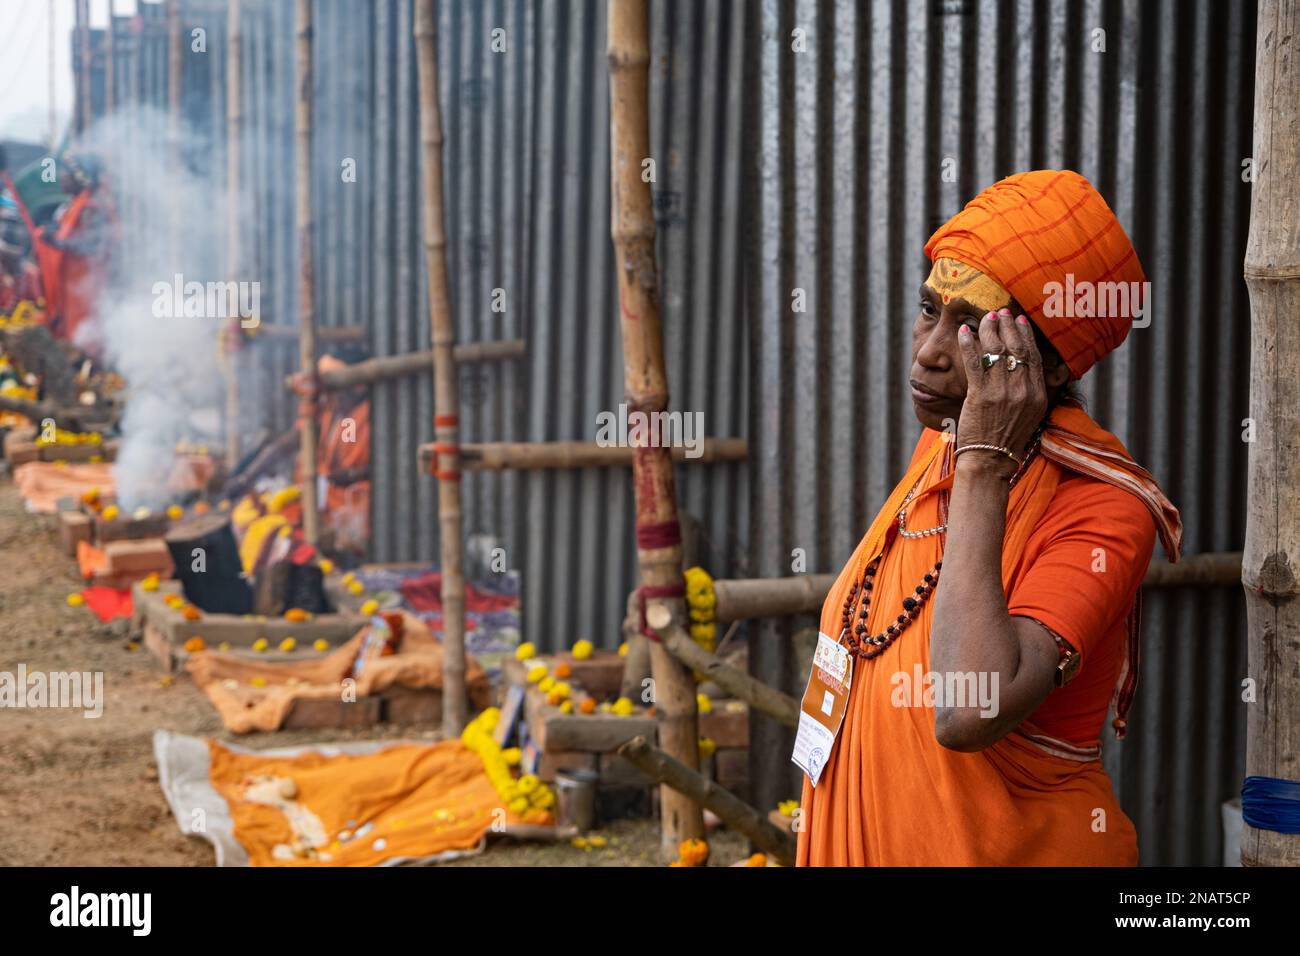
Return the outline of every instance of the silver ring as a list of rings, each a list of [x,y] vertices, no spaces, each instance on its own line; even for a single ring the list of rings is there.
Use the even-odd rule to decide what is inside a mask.
[[[1021,365],[1024,364],[1022,360],[1018,359],[1014,354],[1008,356],[1007,361],[1007,367],[1008,371],[1013,371]]]
[[[984,353],[981,360],[982,366],[986,369],[990,369],[993,365],[1004,357],[1002,353]]]

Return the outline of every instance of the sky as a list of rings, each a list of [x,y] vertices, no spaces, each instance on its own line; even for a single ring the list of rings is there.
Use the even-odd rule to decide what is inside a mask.
[[[47,144],[50,138],[51,24],[54,32],[53,71],[55,120],[60,131],[66,126],[72,114],[74,85],[71,61],[71,34],[75,23],[74,0],[0,0],[0,139],[14,139]],[[109,0],[90,0],[91,27],[102,27],[107,24]],[[112,0],[118,17],[135,14],[137,0]]]

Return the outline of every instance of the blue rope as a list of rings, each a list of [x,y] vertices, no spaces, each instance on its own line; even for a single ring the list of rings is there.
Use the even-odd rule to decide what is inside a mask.
[[[1300,782],[1258,775],[1245,777],[1241,792],[1243,820],[1253,828],[1288,834],[1300,834]]]

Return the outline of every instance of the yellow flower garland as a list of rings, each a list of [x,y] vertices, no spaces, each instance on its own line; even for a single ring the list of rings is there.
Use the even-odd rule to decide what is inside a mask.
[[[514,748],[503,752],[491,734],[500,718],[500,708],[489,707],[468,724],[461,736],[462,743],[477,754],[483,762],[486,773],[510,812],[529,823],[549,823],[556,800],[553,791],[532,774],[525,774],[516,780],[511,770],[511,763],[518,764],[519,752]]]
[[[713,579],[703,568],[696,566],[684,571],[686,599],[690,621],[690,632],[692,639],[703,648],[711,653],[715,650],[717,629],[714,620],[716,604],[716,596]]]

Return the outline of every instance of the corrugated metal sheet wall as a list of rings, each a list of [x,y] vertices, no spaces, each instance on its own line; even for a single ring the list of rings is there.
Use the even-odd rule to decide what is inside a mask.
[[[810,572],[836,570],[904,462],[918,431],[904,389],[913,293],[925,271],[921,247],[931,230],[983,186],[1018,168],[1072,165],[1099,185],[1131,231],[1155,287],[1155,318],[1084,385],[1091,407],[1158,476],[1184,513],[1188,553],[1240,548],[1245,455],[1238,433],[1245,409],[1249,338],[1241,264],[1249,193],[1239,171],[1250,150],[1254,5],[1100,0],[1081,2],[652,0],[651,121],[664,321],[674,408],[704,412],[708,434],[750,438],[748,464],[679,468],[681,502],[704,526],[703,562],[717,574],[789,574],[792,548],[804,548]],[[592,439],[597,412],[617,407],[622,390],[608,211],[608,99],[601,0],[443,0],[439,53],[444,124],[449,268],[460,341],[527,338],[526,360],[461,369],[465,441]],[[316,0],[317,300],[321,325],[365,324],[374,355],[429,347],[419,243],[417,107],[410,0]],[[1242,598],[1230,590],[1153,595],[1148,602],[1143,683],[1129,741],[1105,755],[1150,863],[1215,863],[1219,804],[1240,785],[1245,721],[1236,689],[1245,661]],[[465,482],[467,531],[497,535],[525,576],[526,634],[548,648],[585,636],[612,646],[634,570],[628,474],[617,470],[470,475]],[[292,4],[245,0],[242,14],[249,264],[268,291],[272,322],[294,323]],[[374,389],[374,558],[432,560],[437,553],[432,480],[416,472],[415,446],[431,439],[431,384],[426,376]],[[209,30],[209,60],[185,75],[208,92],[185,106],[215,156],[224,155],[224,4],[186,3],[184,21]],[[283,426],[292,410],[277,381],[295,363],[292,345],[263,344],[245,375],[246,406]],[[795,792],[786,733],[762,721],[755,730],[756,798],[764,805]],[[755,672],[792,684],[787,621],[753,628]],[[119,81],[165,104],[166,48],[156,37]],[[144,3],[147,25],[166,30],[155,6]],[[791,312],[793,289],[805,290],[807,312]],[[506,52],[489,47],[495,27],[505,29]],[[356,183],[339,175],[346,158],[356,160]],[[506,312],[491,311],[494,289],[504,290]],[[1093,52],[1097,28],[1105,30],[1105,52]]]

